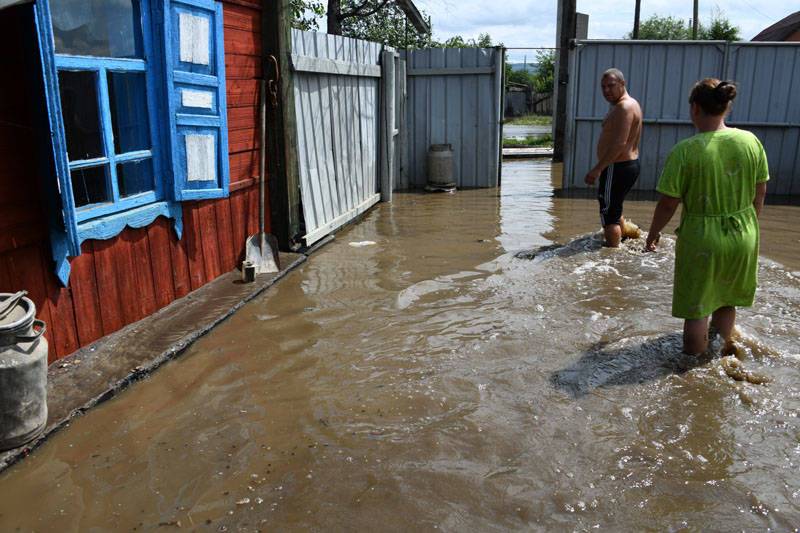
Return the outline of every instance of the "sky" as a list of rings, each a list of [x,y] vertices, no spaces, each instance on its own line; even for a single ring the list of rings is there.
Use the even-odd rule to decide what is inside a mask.
[[[481,33],[489,33],[495,42],[501,42],[508,47],[555,47],[557,0],[497,0],[490,2],[479,0],[414,0],[417,7],[431,16],[435,40],[442,41],[454,35],[461,35],[466,38],[476,38]],[[800,11],[800,0],[699,0],[699,16],[701,23],[710,19],[714,10],[719,8],[733,24],[740,27],[742,37],[747,41],[767,27],[795,11]],[[577,11],[589,15],[589,39],[620,39],[633,28],[635,0],[577,0]],[[693,0],[641,0],[641,20],[655,14],[663,16],[669,15],[688,20],[693,16]],[[530,62],[535,56],[535,51],[509,50],[509,60],[520,63],[525,55]]]

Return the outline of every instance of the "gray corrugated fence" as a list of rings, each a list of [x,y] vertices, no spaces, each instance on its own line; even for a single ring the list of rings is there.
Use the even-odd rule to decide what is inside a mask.
[[[584,188],[583,177],[596,160],[595,147],[608,106],[599,89],[600,76],[607,68],[616,67],[624,72],[630,94],[641,103],[644,115],[644,126],[640,154],[643,169],[636,189],[652,191],[669,150],[677,141],[695,134],[695,130],[689,118],[688,93],[694,82],[705,77],[732,79],[738,83],[738,94],[727,124],[754,132],[762,140],[768,155],[771,179],[767,192],[775,194],[800,194],[800,106],[797,95],[800,90],[800,43],[737,43],[690,41],[580,41],[572,53],[564,173],[564,188]]]
[[[380,57],[383,47],[379,44],[321,33],[292,30],[292,56],[299,170],[306,243],[311,244],[366,210],[379,200],[378,183],[380,81],[381,77]]]
[[[397,188],[404,189],[424,186],[427,182],[426,157],[430,144],[451,144],[454,152],[454,179],[458,187],[496,187],[499,183],[503,61],[503,50],[499,48],[477,48],[443,49],[410,50],[406,54],[407,80],[406,122],[408,129],[405,139],[405,163],[402,169]]]

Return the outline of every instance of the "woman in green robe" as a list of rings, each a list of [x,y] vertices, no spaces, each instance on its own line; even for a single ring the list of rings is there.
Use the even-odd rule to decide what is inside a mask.
[[[695,355],[706,352],[708,344],[708,317],[711,316],[711,324],[722,336],[729,348],[735,321],[735,306],[752,306],[757,283],[759,240],[758,216],[763,206],[769,176],[766,155],[760,142],[752,133],[725,126],[725,118],[736,95],[736,86],[731,82],[708,78],[696,83],[689,98],[691,119],[698,130],[697,134],[676,144],[668,156],[657,187],[662,196],[655,210],[646,243],[647,251],[655,251],[661,231],[673,216],[679,204],[684,203],[677,235],[672,312],[673,316],[684,319],[684,352]]]

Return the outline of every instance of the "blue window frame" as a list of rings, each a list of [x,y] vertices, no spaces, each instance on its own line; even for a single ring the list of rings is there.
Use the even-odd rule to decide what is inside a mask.
[[[180,239],[182,221],[180,201],[227,197],[229,184],[223,39],[221,3],[209,0],[41,0],[36,3],[36,15],[61,214],[51,219],[51,241],[58,277],[66,286],[69,275],[69,258],[81,254],[81,242],[88,239],[108,239],[117,235],[126,227],[144,227],[161,215],[171,218]]]

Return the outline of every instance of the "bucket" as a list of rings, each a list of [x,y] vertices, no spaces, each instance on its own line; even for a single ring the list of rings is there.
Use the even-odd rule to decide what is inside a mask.
[[[0,451],[18,447],[34,439],[44,430],[47,419],[47,403],[46,399],[48,342],[43,336],[47,327],[44,322],[35,318],[35,304],[25,296],[25,290],[14,294],[0,293]]]
[[[453,179],[453,153],[451,144],[432,144],[429,149],[427,156],[427,164],[428,178],[427,183],[429,187],[446,189],[449,188],[455,188],[455,183]]]

